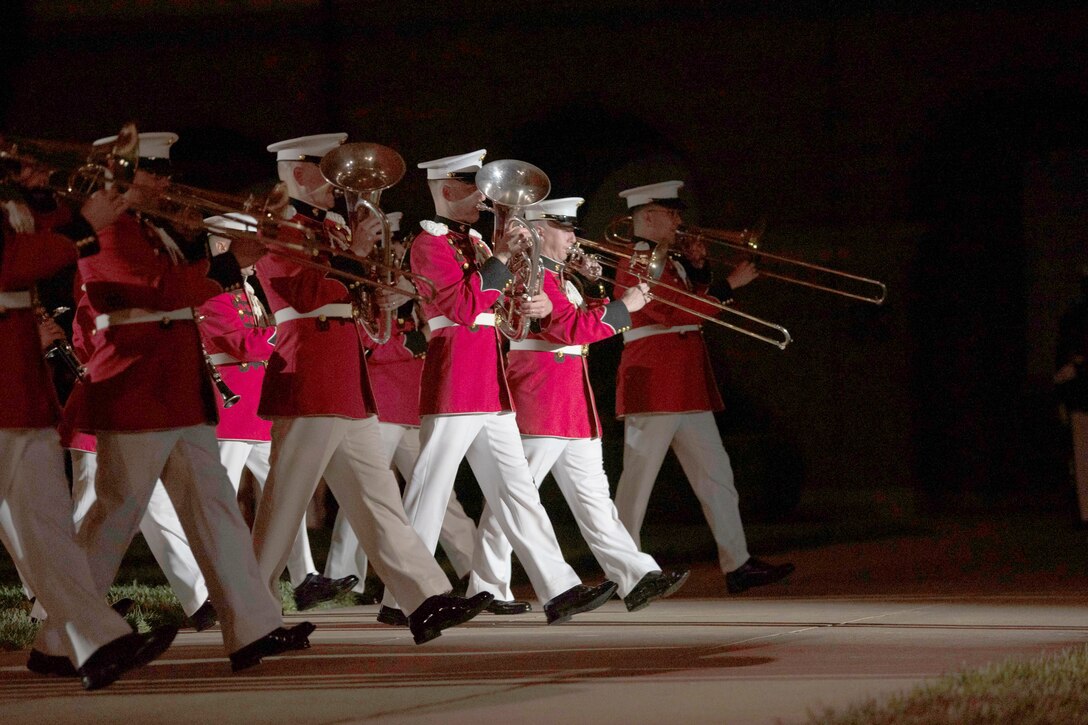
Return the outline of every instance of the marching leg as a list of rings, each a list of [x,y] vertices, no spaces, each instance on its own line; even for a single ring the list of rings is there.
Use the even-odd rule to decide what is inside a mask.
[[[615,505],[621,521],[637,546],[641,549],[640,532],[651,493],[665,456],[679,424],[676,415],[627,415],[624,420],[625,426],[624,461],[623,470],[617,486]]]

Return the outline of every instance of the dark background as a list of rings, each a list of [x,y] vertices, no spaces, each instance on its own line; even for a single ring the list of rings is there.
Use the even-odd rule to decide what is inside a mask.
[[[521,158],[547,170],[556,196],[581,195],[587,236],[598,239],[609,219],[625,211],[615,193],[623,188],[672,178],[685,179],[689,222],[734,229],[767,219],[764,248],[884,280],[891,291],[883,308],[852,303],[763,279],[741,291],[743,309],[787,326],[796,340],[785,352],[720,329],[707,333],[729,409],[720,421],[750,516],[782,516],[809,492],[910,490],[925,508],[960,510],[1069,504],[1064,430],[1058,424],[1050,383],[1058,315],[1079,292],[1078,267],[1088,256],[1080,243],[1088,206],[1086,10],[1057,3],[947,8],[948,3],[724,2],[312,2],[164,2],[8,2],[0,28],[0,130],[18,136],[91,141],[134,119],[142,130],[179,132],[174,157],[186,183],[231,193],[267,188],[275,176],[268,142],[331,130],[396,147],[410,166],[403,182],[383,195],[382,206],[414,220],[431,213],[420,161],[487,147],[490,159]],[[591,356],[601,411],[611,418],[619,343],[612,341]],[[622,428],[612,420],[606,436],[609,471],[618,475]],[[671,489],[659,486],[656,508],[673,506]],[[695,511],[682,485],[674,490]]]

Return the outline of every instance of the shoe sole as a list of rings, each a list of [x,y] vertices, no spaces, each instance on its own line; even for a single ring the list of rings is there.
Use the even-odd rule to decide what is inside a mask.
[[[472,619],[483,611],[490,602],[486,602],[472,609],[466,610],[461,618],[446,624],[440,628],[429,628],[418,633],[413,632],[415,644],[420,645],[430,641],[439,637],[444,629],[450,628],[464,623]]]
[[[611,599],[616,590],[616,585],[587,603],[568,612],[556,619],[547,621],[549,625],[555,625],[562,624],[570,620],[573,616],[590,611],[601,606]]]

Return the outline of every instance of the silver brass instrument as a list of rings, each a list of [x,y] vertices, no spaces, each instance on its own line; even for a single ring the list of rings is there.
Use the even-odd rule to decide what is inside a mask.
[[[341,145],[326,153],[319,164],[322,175],[344,195],[347,206],[349,227],[352,231],[365,216],[362,210],[380,220],[382,228],[382,237],[375,249],[380,266],[370,266],[376,282],[384,289],[396,288],[398,266],[395,260],[389,221],[378,205],[382,191],[398,183],[406,171],[405,163],[400,154],[390,148],[374,143],[350,143]],[[379,305],[378,296],[369,289],[364,290],[359,306],[359,319],[369,336],[379,345],[387,342],[393,330],[393,309],[384,309]]]
[[[660,245],[651,252],[643,253],[629,251],[607,244],[577,237],[573,249],[576,268],[581,263],[576,260],[588,256],[582,248],[626,261],[626,271],[640,281],[648,284],[652,293],[654,288],[664,289],[715,309],[719,313],[724,312],[741,319],[731,323],[712,315],[706,314],[690,306],[655,296],[655,301],[686,312],[707,321],[783,349],[787,347],[792,339],[787,329],[782,326],[738,310],[729,305],[715,302],[687,289],[659,281],[669,257],[658,250],[667,250],[667,245]],[[619,270],[623,263],[592,254],[598,266],[602,263]],[[617,285],[615,278],[602,275],[598,277]],[[745,323],[752,327],[743,327]]]
[[[762,250],[759,245],[765,226],[761,223],[754,228],[738,231],[703,228],[687,225],[680,226],[676,232],[677,243],[684,244],[699,242],[729,252],[742,253],[755,258],[760,276],[802,286],[856,300],[878,305],[884,302],[887,292],[886,285],[879,281]],[[609,242],[629,245],[633,243],[632,216],[615,218],[606,231],[605,236]],[[709,255],[707,261],[733,267],[737,265],[717,255]],[[662,255],[679,254],[665,247]]]
[[[542,170],[529,163],[513,160],[500,160],[485,164],[477,172],[475,178],[476,187],[491,201],[494,215],[494,229],[493,244],[497,244],[519,226],[528,231],[531,241],[530,250],[513,252],[507,265],[515,279],[510,290],[499,302],[496,311],[496,326],[508,339],[520,341],[528,335],[531,320],[520,312],[521,302],[540,293],[544,278],[540,258],[542,240],[538,231],[523,218],[522,208],[546,199],[550,191],[550,180]]]

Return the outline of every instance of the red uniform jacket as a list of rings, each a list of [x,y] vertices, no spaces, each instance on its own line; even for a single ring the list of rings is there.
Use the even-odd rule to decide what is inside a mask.
[[[452,230],[446,223],[422,222],[423,230],[412,243],[411,270],[434,282],[436,293],[434,301],[421,303],[422,316],[428,321],[439,316],[447,317],[458,325],[431,331],[420,390],[420,415],[480,413],[512,411],[513,405],[506,379],[498,330],[494,327],[473,325],[476,315],[490,311],[512,278],[507,267],[493,257],[479,266],[467,226],[459,225]]]
[[[408,426],[420,426],[420,388],[427,342],[418,330],[416,322],[410,314],[402,314],[395,319],[393,331],[385,344],[374,346],[369,355],[367,363],[382,422]],[[401,312],[408,312],[402,307]]]
[[[261,395],[266,363],[274,351],[275,326],[260,326],[246,291],[242,289],[217,295],[206,301],[198,310],[200,317],[198,324],[205,349],[209,355],[226,354],[238,361],[215,366],[231,391],[240,396],[240,400],[230,408],[224,408],[222,397],[217,393],[215,398],[219,413],[217,436],[220,440],[270,441],[271,423],[257,416]]]
[[[630,414],[677,413],[722,410],[724,406],[715,380],[706,346],[701,331],[652,335],[625,344],[618,371],[616,409],[618,419]],[[649,325],[680,326],[702,324],[699,317],[654,300],[632,315],[632,330]],[[651,292],[656,298],[669,300],[710,315],[719,311],[713,306],[662,288],[651,286]],[[665,265],[660,281],[676,287],[690,288],[686,277],[681,277],[682,267],[675,261]],[[638,282],[636,278],[625,269],[617,273],[616,294]],[[702,295],[706,292],[703,285],[691,290]],[[716,300],[706,295],[708,303]]]
[[[59,430],[62,447],[96,453],[96,439],[94,435],[76,430],[76,423],[81,417],[81,411],[85,403],[85,390],[82,380],[77,380],[74,385],[65,405]],[[95,339],[94,333],[96,312],[92,308],[82,287],[82,278],[77,274],[74,283],[74,297],[76,304],[72,327],[72,346],[77,358],[83,363],[90,359]]]
[[[216,422],[215,395],[205,368],[195,320],[179,320],[165,323],[151,322],[111,326],[95,333],[96,340],[87,368],[85,386],[86,404],[75,424],[84,431],[140,431],[169,429]],[[101,314],[132,308],[165,311],[197,306],[210,297],[223,291],[223,286],[207,276],[211,268],[224,269],[233,263],[233,278],[240,283],[237,264],[230,255],[219,255],[220,263],[204,261],[174,263],[156,236],[129,213],[99,232],[101,253],[81,260],[79,267],[91,306]]]
[[[585,355],[569,355],[557,352],[518,350],[511,349],[508,354],[508,377],[517,410],[517,422],[522,435],[564,438],[597,438],[602,434],[590,381]],[[568,290],[558,273],[559,265],[552,260],[542,259],[546,269],[542,289],[554,305],[551,315],[543,320],[541,333],[531,333],[527,339],[538,340],[565,346],[572,345],[585,345],[607,338],[630,327],[631,317],[622,302],[612,302],[589,309],[582,305],[580,295],[572,288]]]
[[[365,331],[354,319],[310,317],[277,324],[276,347],[269,359],[258,412],[263,418],[323,416],[363,419],[378,413],[367,370],[365,351],[371,342]],[[333,303],[349,304],[353,301],[346,284],[320,270],[303,266],[285,254],[271,253],[257,262],[256,270],[273,314],[291,307],[303,314]],[[291,220],[318,228],[318,222],[298,214]]]
[[[55,426],[59,418],[59,408],[50,372],[42,354],[36,314],[31,308],[0,309],[0,390],[3,397],[0,403],[0,428],[9,429],[45,428]],[[28,292],[36,282],[50,277],[77,260],[77,251],[72,238],[56,232],[14,233],[10,228],[0,230],[0,292]]]

